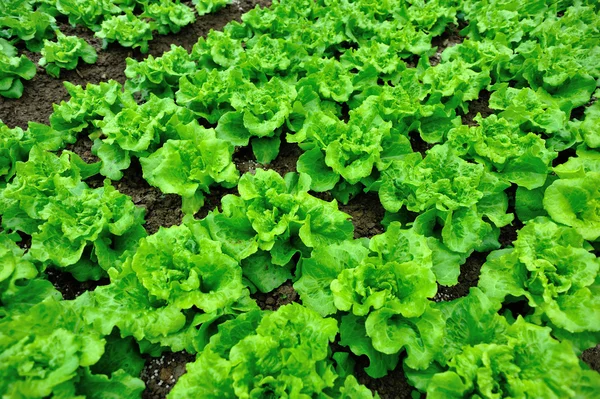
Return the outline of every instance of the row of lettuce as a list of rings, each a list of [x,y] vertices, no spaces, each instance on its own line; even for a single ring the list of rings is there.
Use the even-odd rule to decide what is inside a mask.
[[[20,98],[23,92],[23,80],[30,80],[36,75],[36,66],[26,55],[19,55],[18,48],[26,47],[30,52],[41,52],[41,58],[38,63],[49,75],[59,78],[61,69],[74,70],[79,63],[80,59],[89,64],[95,63],[97,59],[96,50],[83,39],[76,36],[67,36],[60,32],[57,20],[67,20],[73,26],[83,26],[95,32],[95,36],[103,40],[104,49],[109,43],[117,42],[122,46],[135,49],[139,48],[142,53],[147,53],[154,34],[178,33],[183,27],[195,22],[196,15],[203,15],[215,11],[229,3],[229,0],[192,0],[196,10],[178,0],[3,0],[0,4],[0,96],[8,98]]]
[[[2,243],[0,330],[2,346],[0,391],[11,397],[101,397],[106,391],[129,398],[141,395],[139,351],[156,356],[166,350],[199,353],[169,397],[373,397],[353,376],[353,358],[338,347],[369,358],[368,374],[376,379],[401,366],[413,387],[433,397],[594,397],[600,389],[600,377],[576,358],[600,340],[599,214],[600,200],[600,102],[587,106],[578,120],[573,118],[597,91],[600,20],[596,2],[491,2],[483,6],[477,2],[322,1],[277,1],[270,10],[255,9],[224,29],[199,40],[191,54],[176,46],[161,57],[127,62],[125,86],[113,81],[83,88],[66,83],[71,99],[55,106],[49,126],[31,123],[26,131],[0,126]],[[111,186],[129,167],[133,158],[139,159],[145,180],[165,193],[181,195],[185,222],[148,236],[143,227],[145,211]],[[310,193],[326,191],[344,203],[361,191],[376,191],[386,212],[384,235],[355,240],[349,216]],[[295,173],[284,176],[261,170],[240,177],[232,159],[236,146],[250,145],[259,163],[268,163],[276,157],[282,140],[297,143],[303,151]],[[489,253],[477,286],[465,297],[447,302],[433,302],[439,287],[457,285],[460,267],[473,252]],[[111,283],[66,302],[44,277],[46,267],[60,268],[82,281],[109,276]],[[291,279],[302,301],[271,312],[259,311],[249,292],[269,292]],[[459,16],[470,38],[443,52],[440,65],[430,66],[431,41]],[[220,208],[199,221],[192,217],[203,205],[205,196],[215,184],[237,188],[239,195],[225,195]],[[484,89],[491,92],[489,106],[496,114],[476,117],[474,126],[462,125],[461,116]],[[506,191],[513,186],[516,217],[525,224],[512,246],[500,249],[500,229],[515,221]],[[90,165],[62,147],[87,134],[100,161]],[[107,178],[101,188],[90,188],[84,180],[99,173]],[[16,232],[32,237],[26,254],[16,244]],[[424,155],[416,145],[431,147]],[[515,302],[526,309],[515,314]]]
[[[329,345],[339,332],[339,344],[370,359],[366,372],[375,379],[399,366],[399,358],[412,385],[435,398],[458,397],[478,392],[545,397],[593,397],[600,387],[600,377],[581,363],[576,355],[598,341],[599,304],[598,261],[590,244],[574,229],[540,216],[530,221],[520,231],[514,247],[491,252],[482,268],[479,283],[467,296],[450,302],[433,302],[439,283],[448,277],[435,255],[441,241],[425,234],[415,225],[407,229],[393,221],[385,233],[368,239],[352,239],[353,228],[348,216],[337,209],[337,204],[309,195],[310,178],[305,174],[281,175],[260,169],[239,179],[239,195],[226,195],[222,201],[222,211],[215,210],[199,221],[187,216],[184,223],[147,236],[142,226],[144,211],[105,182],[104,187],[92,189],[79,179],[90,173],[75,154],[66,151],[60,156],[34,150],[29,161],[18,166],[31,173],[19,174],[2,194],[3,224],[22,232],[37,224],[27,254],[14,243],[15,237],[2,232],[2,341],[2,392],[10,397],[75,397],[105,397],[106,392],[119,392],[122,397],[136,397],[145,386],[137,378],[142,362],[136,349],[157,356],[164,350],[200,353],[170,394],[170,398],[209,397],[285,396],[296,392],[325,397],[373,397],[352,375],[353,363],[347,352],[333,352]],[[44,265],[64,268],[80,278],[109,273],[110,283],[66,302],[43,275]],[[293,276],[303,305],[291,304],[273,312],[260,311],[248,291],[269,292]],[[507,298],[523,298],[532,309],[524,318],[500,307]],[[11,192],[23,191],[18,200],[9,201]]]

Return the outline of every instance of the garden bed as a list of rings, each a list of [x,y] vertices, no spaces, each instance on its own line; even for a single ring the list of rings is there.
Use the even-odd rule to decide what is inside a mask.
[[[10,127],[26,128],[29,121],[48,123],[53,105],[68,100],[69,96],[62,84],[64,80],[78,85],[93,84],[112,79],[124,84],[125,59],[129,57],[142,61],[148,55],[115,45],[101,51],[101,43],[85,29],[72,28],[64,20],[60,26],[62,31],[84,38],[98,50],[99,57],[96,64],[79,66],[76,70],[64,72],[60,79],[49,77],[41,68],[31,81],[26,82],[23,96],[16,100],[0,99],[0,119]],[[156,233],[160,227],[179,226],[184,216],[181,197],[174,194],[164,194],[144,180],[140,163],[135,157],[121,180],[112,182],[118,191],[131,197],[134,204],[146,209],[144,227],[149,235]],[[249,1],[236,1],[218,12],[201,17],[193,24],[182,29],[180,33],[156,37],[150,44],[149,54],[159,56],[173,44],[182,46],[189,51],[200,36],[204,36],[211,29],[219,30],[231,21],[240,20],[240,16],[257,5],[264,7],[271,4],[267,1]],[[145,356],[145,366],[140,377],[146,384],[143,399],[163,399],[186,369],[186,364],[194,360],[196,356],[181,352],[165,352],[159,357]],[[385,232],[382,222],[386,213],[376,193],[359,193],[346,204],[340,204],[339,209],[350,215],[354,228],[354,238],[371,237]],[[268,163],[258,163],[250,147],[237,147],[232,159],[240,174],[253,173],[258,169],[271,169],[282,175],[296,171],[296,162],[303,152],[297,144],[283,142],[278,157]],[[413,387],[409,385],[400,366],[383,378],[376,379],[367,375],[364,369],[368,364],[367,356],[357,356],[349,352],[356,363],[356,374],[358,381],[379,394],[382,399],[410,398]],[[461,267],[457,285],[449,287],[439,285],[434,301],[449,301],[469,295],[469,288],[478,286],[481,268],[490,252],[472,252]],[[73,299],[85,292],[110,283],[107,277],[94,282],[79,283],[68,273],[57,269],[50,269],[47,274],[50,281],[63,295],[64,299]],[[292,302],[302,303],[299,296],[289,281],[270,293],[256,293],[251,296],[263,310],[273,310]],[[490,92],[480,91],[478,99],[468,102],[468,111],[459,115],[464,125],[473,126],[478,125],[474,119],[477,114],[487,117],[498,112],[489,107]],[[439,49],[430,58],[431,65],[439,64],[443,50],[462,42],[459,30],[465,26],[452,25],[432,42]],[[238,194],[237,188],[211,187],[210,194],[206,195],[204,206],[195,214],[195,218],[203,218],[212,210],[221,208],[221,198],[228,194]],[[86,162],[91,163],[99,160],[91,151],[92,141],[82,134],[75,143],[65,148],[77,154]],[[502,249],[510,248],[523,224],[518,219],[501,228],[499,240]],[[600,372],[600,345],[584,352],[580,358],[593,369]],[[410,143],[414,151],[424,154],[433,146],[416,135],[411,135]],[[516,184],[506,190],[508,196],[508,213],[515,212]],[[104,178],[98,175],[85,180],[91,188],[102,187]],[[530,309],[518,301],[511,309],[515,315]],[[564,162],[575,152],[568,150],[560,153],[557,164]],[[335,197],[328,191],[313,194],[329,202]],[[27,234],[19,245],[26,250],[30,245]],[[334,341],[331,345],[334,350],[350,352]],[[33,53],[26,53],[35,62],[39,56]],[[583,114],[585,107],[577,111]],[[574,110],[573,119],[578,116]]]

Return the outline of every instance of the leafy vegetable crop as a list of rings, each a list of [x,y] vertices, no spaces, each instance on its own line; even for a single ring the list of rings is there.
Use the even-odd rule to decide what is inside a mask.
[[[231,0],[194,0],[196,11],[177,0],[3,0],[0,7],[0,96],[8,98],[20,98],[24,89],[21,79],[30,80],[37,73],[33,64],[24,54],[17,57],[17,50],[13,46],[23,43],[29,51],[43,53],[39,64],[44,67],[49,75],[59,78],[60,69],[72,70],[76,68],[79,58],[88,63],[95,63],[97,59],[96,50],[83,39],[75,36],[66,36],[61,32],[56,17],[66,17],[72,26],[81,25],[91,29],[97,37],[103,39],[103,48],[114,41],[125,47],[139,48],[142,53],[148,53],[148,43],[153,37],[153,32],[157,32],[161,35],[178,32],[184,27],[194,22],[197,14],[202,15],[215,11],[229,3]],[[48,40],[55,37],[56,41]]]
[[[281,0],[266,10],[258,7],[224,28],[199,39],[191,52],[175,45],[161,56],[127,61],[125,84],[112,81],[82,87],[64,82],[71,99],[55,104],[49,126],[31,122],[27,130],[0,125],[0,393],[6,398],[140,398],[145,385],[139,378],[144,356],[181,351],[196,355],[168,398],[371,398],[380,396],[363,384],[364,371],[373,380],[403,373],[416,397],[447,398],[597,398],[600,394],[600,375],[578,358],[583,351],[600,343],[600,102],[600,5],[595,1],[464,1]],[[22,39],[30,50],[42,50],[49,73],[76,66],[79,57],[91,62],[91,51],[80,39],[61,36],[50,42],[57,12],[96,31],[99,37],[145,51],[153,33],[176,32],[195,18],[190,8],[177,1],[108,1],[58,0],[0,4],[0,95],[17,98],[36,69],[14,46]],[[148,234],[144,227],[145,210],[115,187],[132,166],[139,166],[144,179],[163,193],[181,196],[183,222]],[[340,207],[362,193],[372,193],[385,210],[382,234],[358,238],[350,215]],[[47,279],[56,268],[82,282],[96,281],[102,284],[67,301]],[[290,282],[301,300],[273,310],[261,310],[255,298]],[[282,175],[268,167],[287,141],[301,149],[295,171]],[[86,135],[99,161],[89,164],[64,147]],[[262,167],[240,174],[235,154],[246,147]],[[436,43],[459,26],[461,41],[436,55]],[[476,258],[485,260],[469,288],[463,273]],[[212,11],[226,2],[194,0],[198,15]],[[445,298],[448,287],[467,287],[459,298]],[[207,200],[219,187],[227,191],[217,204]],[[473,108],[484,103],[490,106],[475,115]]]

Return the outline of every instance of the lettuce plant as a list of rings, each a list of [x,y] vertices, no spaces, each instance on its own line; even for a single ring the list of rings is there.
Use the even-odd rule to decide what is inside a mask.
[[[69,141],[70,137],[64,137],[62,133],[56,131],[49,126],[33,122],[29,122],[28,129],[24,131],[18,127],[11,129],[0,121],[0,178],[2,182],[8,183],[15,173],[17,162],[27,160],[30,150],[35,146],[42,149],[50,151],[57,151],[63,147],[65,139]],[[0,187],[5,186],[0,183]]]
[[[221,252],[220,244],[205,238],[195,236],[194,231],[186,226],[177,226],[167,229],[162,229],[157,233],[141,241],[139,246],[131,260],[131,267],[139,281],[152,297],[162,300],[181,309],[188,309],[193,306],[205,312],[213,312],[225,307],[242,295],[241,269],[235,260]]]
[[[291,277],[290,270],[292,257],[298,253],[309,253],[311,248],[338,243],[351,238],[353,229],[347,215],[337,209],[337,203],[323,201],[308,194],[311,179],[306,175],[288,174],[283,178],[275,172],[258,169],[255,175],[244,174],[237,185],[240,196],[228,195],[222,199],[222,212],[215,211],[209,214],[203,222],[213,238],[222,242],[224,252],[240,261],[245,260],[243,264],[245,276],[263,292],[269,292]],[[261,264],[265,267],[272,265],[286,268],[283,273],[278,273],[275,279],[258,271]],[[266,258],[261,251],[270,251]]]
[[[24,133],[22,129],[18,127],[12,129],[0,121],[0,177],[4,183],[8,182],[15,172],[16,162],[24,160],[26,152],[20,145],[24,137]]]
[[[43,40],[51,37],[53,30],[57,29],[54,15],[39,9],[35,9],[33,0],[4,0],[0,6],[0,38],[9,39],[13,44],[19,41],[24,41],[28,50],[34,52],[39,52],[43,45]]]
[[[178,33],[182,27],[189,25],[195,21],[195,16],[193,11],[186,5],[180,3],[180,0],[175,1],[169,0],[160,0],[157,2],[152,2],[144,5],[144,10],[141,17],[151,18],[153,21],[151,22],[152,30],[156,30],[159,34]]]
[[[600,333],[600,303],[597,296],[600,262],[591,251],[591,247],[575,229],[557,224],[546,218],[540,217],[530,221],[518,232],[518,238],[514,243],[514,249],[501,250],[492,254],[482,268],[479,285],[488,297],[502,301],[508,296],[516,299],[525,298],[533,310],[530,319],[538,324],[545,324],[548,320],[555,326],[573,333],[590,332]]]
[[[313,152],[306,152],[298,161],[299,168],[314,177],[315,183],[314,190],[323,191],[333,188],[338,181],[340,176],[350,184],[355,184],[370,176],[376,166],[381,160],[383,150],[382,145],[390,135],[392,123],[384,120],[372,102],[366,102],[360,107],[351,111],[348,122],[344,122],[330,112],[317,111],[309,113],[301,129],[294,135],[288,135],[288,141],[303,143],[304,147]],[[402,137],[399,143],[393,150],[410,151],[410,145],[402,147]]]
[[[429,397],[438,398],[459,398],[474,395],[484,398],[509,397],[524,397],[530,394],[537,397],[588,396],[599,388],[600,380],[596,373],[582,366],[568,343],[555,340],[550,334],[552,329],[531,324],[520,317],[511,323],[497,313],[500,303],[487,297],[478,288],[472,288],[468,296],[449,302],[440,303],[438,306],[446,318],[443,350],[437,355],[437,360],[428,370],[420,371],[405,367],[410,382]]]
[[[203,15],[214,12],[223,7],[231,2],[231,0],[192,0],[192,3],[195,5],[198,15],[202,16]]]
[[[484,88],[491,82],[490,73],[487,68],[477,71],[473,70],[461,59],[457,59],[451,61],[445,62],[424,70],[421,76],[421,80],[426,87],[431,87],[431,96],[429,101],[435,99],[442,102],[445,106],[447,110],[452,110],[460,107],[465,114],[468,110],[468,106],[467,102],[477,99],[480,91]]]
[[[17,246],[16,242],[21,240],[17,233],[9,234],[1,231],[0,236],[0,287],[0,320],[9,316],[24,313],[30,308],[47,298],[60,298],[60,294],[56,291],[51,283],[47,280],[42,278],[35,263],[30,256],[25,254],[23,250]]]
[[[133,92],[141,92],[143,98],[148,98],[150,93],[162,98],[167,97],[174,98],[176,92],[179,86],[179,81],[181,77],[190,75],[194,73],[196,69],[196,63],[190,59],[189,53],[183,48],[179,46],[171,45],[170,51],[165,52],[162,56],[154,58],[151,54],[144,61],[137,61],[131,58],[126,59],[127,66],[125,70],[125,74],[128,79],[126,83],[127,90]]]
[[[557,157],[557,152],[546,149],[545,140],[532,133],[525,134],[516,126],[504,119],[493,115],[483,119],[479,114],[474,120],[480,125],[473,127],[462,126],[448,132],[448,144],[457,149],[459,154],[463,157],[478,161],[498,172],[502,173],[509,181],[530,190],[543,186],[549,173],[551,161]]]
[[[368,356],[371,364],[365,370],[373,377],[382,377],[397,364],[399,352],[406,348],[408,355],[405,362],[412,367],[422,369],[428,367],[438,349],[439,331],[443,323],[440,312],[432,309],[430,300],[437,292],[436,278],[433,271],[432,254],[426,238],[412,230],[402,230],[399,223],[393,223],[384,234],[373,237],[370,241],[368,249],[358,242],[347,241],[338,245],[316,248],[310,258],[304,258],[300,264],[301,276],[294,285],[306,306],[326,315],[340,311],[350,313],[342,318],[340,329],[341,345],[348,345],[355,354]]]
[[[87,83],[85,88],[73,84],[69,82],[64,82],[64,86],[71,97],[68,102],[63,101],[59,104],[53,104],[54,111],[50,117],[50,123],[53,128],[71,138],[71,142],[74,142],[77,134],[87,128],[94,125],[105,117],[110,117],[120,112],[122,108],[136,104],[131,93],[123,90],[122,84],[110,79],[108,82],[102,82],[97,85]]]
[[[111,284],[85,294],[77,299],[87,321],[105,334],[109,334],[116,325],[122,336],[133,336],[136,340],[144,342],[143,347],[147,352],[161,351],[161,347],[170,347],[173,351],[186,350],[191,353],[201,350],[208,341],[213,323],[221,322],[235,314],[256,309],[256,304],[250,300],[242,282],[242,271],[237,261],[223,252],[220,243],[212,240],[196,221],[160,230],[155,234],[141,240],[137,249],[119,269],[113,268],[109,270]]]
[[[91,64],[95,63],[97,59],[97,54],[94,48],[83,39],[73,36],[66,36],[57,30],[57,42],[52,42],[45,39],[44,46],[41,51],[42,57],[39,62],[39,65],[44,67],[49,75],[58,78],[60,74],[60,69],[72,70],[76,68],[80,58],[86,63]]]
[[[307,73],[306,78],[298,82],[298,86],[310,85],[316,93],[317,91],[322,99],[335,101],[341,103],[348,101],[354,90],[353,83],[353,75],[347,71],[340,62],[333,59],[323,59],[314,57],[304,63]]]
[[[80,180],[97,173],[97,166],[84,163],[77,155],[66,151],[59,157],[34,146],[27,162],[17,164],[16,178],[0,194],[0,208],[3,214],[2,227],[15,231],[21,231],[33,236],[30,253],[33,259],[66,268],[80,280],[97,279],[105,273],[96,266],[95,261],[106,269],[119,263],[146,233],[142,227],[144,210],[135,206],[129,197],[118,192],[106,181],[104,187],[91,189]],[[83,255],[86,249],[91,252],[91,260]]]
[[[423,234],[437,236],[449,250],[460,253],[469,253],[473,250],[481,250],[499,245],[494,243],[499,227],[503,227],[512,221],[513,215],[507,214],[508,200],[504,190],[510,185],[500,176],[487,171],[483,165],[468,162],[460,158],[448,144],[434,146],[423,159],[419,153],[413,153],[392,163],[382,174],[379,196],[384,208],[390,212],[397,212],[404,207],[409,211],[420,213],[414,222]],[[443,226],[440,233],[435,233],[435,225],[439,223]]]
[[[148,53],[148,42],[153,39],[152,28],[150,23],[130,13],[129,14],[113,16],[103,21],[100,30],[96,32],[96,36],[103,39],[103,47],[106,48],[109,43],[117,41],[121,46],[134,48],[139,48],[142,53]]]
[[[250,82],[246,83],[245,87],[239,89],[231,94],[231,105],[235,111],[228,112],[219,119],[217,129],[218,136],[230,141],[235,145],[247,145],[249,140],[252,136],[261,137],[273,137],[276,133],[276,129],[282,126],[292,110],[292,104],[297,94],[294,86],[279,78],[274,77],[261,86]]]
[[[198,116],[202,117],[212,124],[217,123],[222,116],[228,112],[233,110],[231,103],[232,96],[235,91],[244,89],[246,86],[246,81],[243,76],[243,72],[238,68],[231,68],[224,71],[203,69],[198,70],[188,76],[182,76],[179,82],[179,89],[176,93],[176,98],[177,104],[187,107]]]
[[[116,113],[98,123],[99,131],[90,137],[96,140],[93,150],[103,162],[101,172],[104,175],[114,180],[119,180],[122,176],[122,170],[127,168],[130,164],[132,154],[139,157],[148,155],[158,149],[163,142],[170,138],[178,138],[175,127],[180,122],[179,115],[185,121],[190,121],[191,117],[184,108],[178,107],[170,98],[160,99],[153,95],[146,102],[140,105],[134,102],[128,104]]]
[[[277,38],[273,38],[268,35],[258,35],[246,41],[246,48],[240,61],[240,65],[251,75],[261,75],[272,76],[276,75],[283,76],[289,75],[299,70],[299,69],[306,57],[306,53],[302,47],[296,44]]]
[[[104,393],[111,392],[133,398],[140,398],[145,383],[121,369],[110,372],[106,371],[92,372],[89,367],[99,362],[102,356],[106,342],[98,332],[90,328],[83,320],[80,313],[68,302],[60,302],[50,297],[30,308],[26,313],[6,318],[0,320],[1,353],[0,358],[0,391],[4,396],[26,398],[41,398],[50,396],[80,398],[98,394],[95,392],[100,386]]]
[[[225,141],[216,137],[214,130],[200,127],[189,110],[178,106],[169,98],[160,99],[153,95],[142,105],[133,104],[124,108],[110,118],[105,118],[99,125],[102,129],[91,136],[96,139],[93,150],[102,161],[101,174],[113,179],[121,179],[124,170],[130,165],[132,155],[140,158],[144,176],[150,184],[158,187],[165,193],[174,193],[182,196],[184,213],[196,213],[204,203],[203,192],[208,193],[211,185],[218,183],[226,187],[234,187],[239,175],[232,161],[233,146]]]
[[[567,115],[561,108],[559,102],[540,88],[536,91],[528,87],[520,89],[509,87],[507,83],[499,84],[490,97],[489,104],[490,108],[501,111],[498,115],[519,126],[525,131],[544,133],[548,137],[547,142],[550,149],[561,151],[572,146],[578,139],[566,129]]]
[[[197,42],[192,48],[191,54],[192,59],[202,66],[209,69],[217,69],[221,70],[238,65],[244,56],[243,39],[238,37],[233,37],[230,33],[218,31],[211,31],[204,37],[200,37]]]
[[[7,98],[21,98],[23,91],[23,84],[20,79],[30,80],[35,76],[36,72],[35,64],[29,60],[26,56],[22,55],[18,58],[16,48],[3,38],[0,38],[0,95]]]
[[[290,304],[274,312],[251,312],[220,325],[218,334],[213,337],[205,349],[194,362],[188,365],[188,371],[167,397],[171,399],[199,396],[209,398],[236,397],[304,397],[373,398],[372,394],[366,387],[359,385],[354,377],[343,375],[330,357],[329,342],[333,341],[338,329],[335,319],[323,319],[316,313],[297,304]]]
[[[597,185],[600,180],[600,160],[594,150],[587,150],[583,147],[577,152],[578,157],[572,158],[564,164],[557,166],[554,170],[560,178],[554,181],[544,192],[543,207],[554,221],[572,227],[585,239],[591,241],[597,241],[600,236],[600,218],[597,211],[599,206],[600,196],[598,192]]]
[[[183,212],[192,214],[198,211],[204,203],[204,193],[208,193],[211,185],[217,183],[229,188],[234,187],[239,179],[239,173],[232,161],[233,147],[225,141],[216,138],[214,130],[201,128],[197,123],[193,122],[179,129],[180,139],[170,139],[160,148],[149,156],[140,159],[144,178],[152,185],[160,188],[163,193],[171,193],[181,195],[183,200],[182,207]]]
[[[585,118],[581,121],[574,121],[570,122],[571,128],[577,131],[579,135],[588,147],[596,149],[600,147],[600,134],[595,127],[600,123],[600,102],[597,101],[593,104],[585,109]],[[600,96],[600,92],[596,91],[595,96]]]
[[[114,1],[107,0],[103,0],[91,2],[84,0],[58,0],[55,5],[56,9],[62,14],[68,16],[69,22],[72,25],[83,25],[95,31],[99,30],[105,16],[108,16],[121,13],[122,11]]]

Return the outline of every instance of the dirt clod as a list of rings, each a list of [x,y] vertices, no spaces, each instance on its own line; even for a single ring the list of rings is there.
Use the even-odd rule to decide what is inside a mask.
[[[432,39],[432,47],[437,49],[435,54],[429,58],[430,64],[432,66],[438,65],[441,60],[441,56],[444,50],[449,47],[462,43],[464,39],[459,33],[460,30],[458,26],[454,25],[449,25],[446,30],[443,34]]]
[[[54,268],[50,268],[45,271],[48,279],[61,294],[65,300],[72,300],[87,291],[93,291],[96,287],[109,284],[110,282],[108,278],[103,278],[97,281],[91,281],[81,282],[75,279],[70,273]]]
[[[346,205],[340,204],[339,209],[352,217],[352,221],[355,228],[354,234],[355,238],[366,237],[371,237],[384,232],[384,228],[380,223],[385,215],[385,210],[381,204],[376,193],[361,193],[351,200]]]
[[[185,352],[165,352],[159,357],[155,358],[151,357],[147,357],[145,364],[140,377],[146,384],[146,388],[142,395],[142,399],[164,399],[171,390],[177,381],[186,371],[186,364],[195,360],[195,355],[191,355]]]
[[[270,293],[265,294],[257,292],[251,296],[262,310],[276,310],[280,307],[294,302],[301,303],[298,293],[294,289],[291,281],[288,281]]]
[[[488,253],[483,253],[475,252],[467,258],[466,262],[462,265],[457,285],[450,287],[443,286],[438,284],[438,291],[433,300],[437,302],[446,301],[450,301],[468,295],[470,288],[477,286],[480,274],[480,270],[483,264],[485,263]]]

